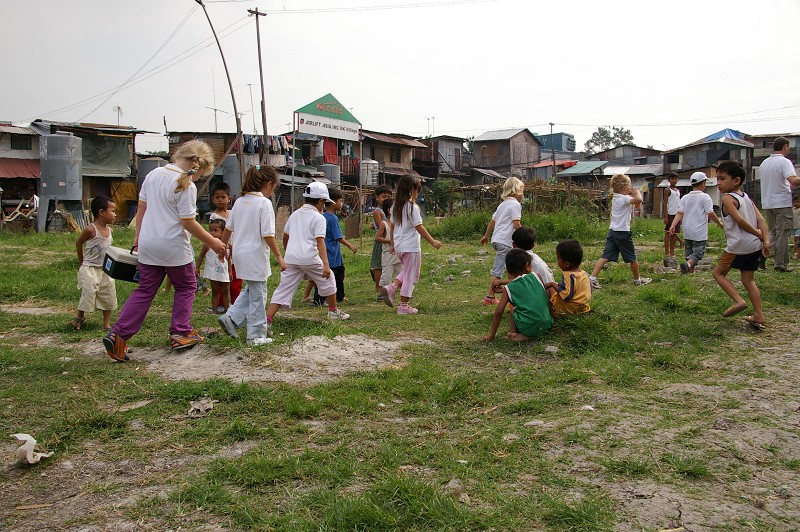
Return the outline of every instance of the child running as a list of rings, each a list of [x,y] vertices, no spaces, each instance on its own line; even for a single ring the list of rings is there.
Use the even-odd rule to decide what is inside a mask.
[[[591,289],[601,289],[597,276],[607,262],[612,261],[617,262],[621,253],[625,262],[630,264],[635,286],[641,286],[650,283],[653,279],[640,276],[639,266],[630,228],[633,207],[642,203],[642,195],[638,189],[632,189],[630,178],[623,174],[616,174],[611,179],[612,198],[611,203],[611,219],[604,250],[602,256],[595,264],[590,279]]]
[[[233,337],[238,337],[237,328],[246,323],[246,343],[251,346],[261,346],[271,343],[265,310],[267,299],[267,280],[271,274],[270,259],[270,250],[275,257],[282,271],[286,268],[275,238],[275,213],[270,198],[279,179],[277,172],[272,166],[255,165],[248,168],[242,188],[242,195],[235,204],[230,215],[221,241],[231,243],[233,260],[240,264],[239,273],[246,284],[236,301],[218,321],[227,334]]]
[[[345,268],[340,245],[344,245],[354,253],[358,251],[357,247],[345,239],[341,231],[337,214],[343,207],[343,196],[341,190],[333,189],[328,191],[332,203],[328,203],[324,215],[326,222],[325,244],[329,266],[333,274],[336,284],[336,302],[342,302],[345,298],[345,290],[344,286]],[[315,287],[314,300],[316,305],[321,306],[326,303],[326,298],[322,297]]]
[[[410,306],[409,302],[420,276],[421,266],[421,246],[420,235],[437,250],[441,248],[441,242],[433,238],[423,226],[421,213],[416,201],[421,189],[421,180],[411,176],[405,175],[400,178],[397,186],[395,202],[392,207],[390,222],[390,238],[392,248],[397,255],[402,265],[401,273],[388,286],[383,286],[381,292],[384,303],[390,307],[394,306],[395,293],[400,289],[400,298],[401,302],[397,309],[397,315],[412,315],[418,313],[418,309]]]
[[[502,288],[502,295],[494,313],[490,334],[483,337],[484,341],[490,342],[494,340],[506,307],[510,304],[514,306],[510,312],[510,332],[506,335],[509,339],[519,342],[525,341],[542,334],[551,328],[553,323],[546,292],[539,277],[531,272],[531,259],[529,254],[521,249],[511,249],[506,254],[505,258],[508,275],[511,280]]]
[[[328,306],[328,319],[333,320],[347,320],[350,316],[338,309],[336,299],[336,283],[331,271],[325,246],[326,220],[322,214],[325,204],[332,203],[326,186],[318,182],[312,182],[304,190],[305,204],[291,214],[285,225],[283,239],[285,254],[284,258],[285,268],[282,268],[280,282],[274,292],[267,311],[268,333],[272,332],[271,324],[275,315],[280,308],[290,308],[296,290],[305,275],[314,282],[320,295],[325,298]]]
[[[138,248],[139,283],[125,303],[116,322],[103,340],[108,355],[118,361],[127,360],[127,342],[141,327],[156,294],[165,276],[171,280],[174,290],[169,339],[173,351],[189,348],[205,340],[191,327],[191,317],[196,287],[195,270],[190,235],[199,239],[223,259],[226,255],[227,245],[211,235],[195,220],[197,191],[194,181],[214,170],[214,156],[209,146],[201,140],[192,140],[181,145],[173,155],[171,164],[155,169],[146,176],[139,195],[134,246]]]
[[[380,281],[381,286],[388,285],[401,273],[402,265],[396,254],[392,252],[390,236],[391,229],[388,218],[384,218],[374,240],[382,244],[382,250],[381,263],[382,267]],[[386,199],[382,205],[383,212],[390,212],[393,203],[393,199]],[[381,295],[379,300],[383,301],[383,296]]]
[[[372,213],[373,219],[373,228],[376,232],[380,229],[382,222],[387,218],[387,211],[384,211],[382,207],[384,201],[392,198],[392,189],[385,185],[380,185],[375,190],[373,197],[376,206]],[[378,302],[383,301],[381,290],[382,284],[380,281],[382,273],[382,243],[375,238],[370,263],[370,272],[375,284],[376,296]]]
[[[212,189],[212,202],[216,209],[210,213],[210,220],[221,219],[227,221],[230,211],[227,206],[230,204],[230,188],[228,184],[223,182],[218,182]],[[236,272],[235,264],[231,263],[230,268],[229,299],[231,303],[235,301],[239,294],[242,288],[242,280],[237,277]],[[223,304],[221,294],[215,304],[217,306],[228,306]]]
[[[208,250],[204,244],[199,253],[199,258],[196,268],[198,273],[205,262],[202,278],[209,282],[211,289],[211,311],[217,314],[224,314],[230,306],[230,275],[229,271],[230,261],[228,256],[225,261],[220,261],[216,254]],[[226,225],[225,219],[215,218],[209,221],[209,233],[216,238],[222,239]]]
[[[713,272],[714,278],[725,293],[733,300],[733,304],[723,313],[723,317],[730,317],[746,309],[747,304],[727,276],[731,268],[740,269],[742,282],[753,307],[753,314],[745,317],[745,321],[757,330],[764,330],[765,321],[760,293],[754,281],[754,272],[758,269],[760,257],[769,255],[769,240],[767,224],[758,209],[746,193],[739,190],[747,174],[741,164],[735,161],[724,161],[717,167],[717,185],[722,197],[722,207],[723,223],[727,241],[726,247]]]
[[[708,239],[708,219],[713,220],[720,228],[724,226],[714,212],[712,198],[705,192],[707,179],[706,173],[701,172],[694,172],[689,179],[694,190],[680,199],[678,210],[669,229],[669,235],[674,236],[679,227],[683,224],[683,230],[685,246],[685,262],[680,264],[680,270],[682,274],[694,273],[696,265],[703,259]]]
[[[86,312],[91,312],[96,309],[101,310],[103,315],[103,328],[109,331],[111,326],[110,319],[112,311],[117,308],[117,301],[114,279],[104,273],[102,267],[106,252],[112,242],[112,233],[110,225],[114,223],[116,207],[112,200],[105,196],[99,196],[92,199],[90,207],[94,218],[94,222],[86,226],[76,241],[76,248],[79,264],[78,277],[78,288],[82,291],[76,315],[69,323],[76,330],[80,330],[84,326]]]
[[[483,301],[484,305],[498,304],[494,296],[493,283],[501,278],[505,269],[505,256],[512,247],[512,233],[521,226],[521,200],[523,196],[524,188],[522,181],[515,177],[509,177],[503,185],[501,195],[502,201],[493,215],[487,227],[485,234],[480,240],[480,244],[484,245],[488,242],[491,234],[491,243],[496,252],[494,263],[490,273],[489,291]]]
[[[556,254],[558,265],[562,272],[562,278],[561,283],[545,283],[553,317],[558,318],[568,315],[584,314],[590,311],[591,288],[588,276],[580,267],[583,257],[583,250],[578,240],[566,240],[559,243],[556,248]]]

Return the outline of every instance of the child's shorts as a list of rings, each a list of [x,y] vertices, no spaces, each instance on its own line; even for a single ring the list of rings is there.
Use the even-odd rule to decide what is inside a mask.
[[[78,271],[77,277],[78,281],[78,287],[81,291],[81,296],[78,306],[78,310],[85,312],[91,312],[96,309],[106,311],[110,311],[117,308],[117,300],[114,279],[103,272],[102,267],[95,266],[81,265]]]
[[[492,245],[496,252],[494,263],[490,273],[493,277],[502,278],[506,268],[505,261],[507,253],[510,251],[511,247],[498,243],[493,243]]]
[[[323,267],[321,261],[319,264],[309,265],[303,265],[287,264],[285,270],[280,273],[280,282],[274,291],[270,303],[273,304],[278,304],[285,308],[291,307],[292,300],[299,285],[305,276],[316,284],[319,295],[324,298],[331,295],[336,294],[336,282],[332,271],[327,279],[322,277]]]
[[[374,240],[372,253],[370,261],[370,270],[379,270],[382,268],[381,259],[382,255],[383,243]]]
[[[694,264],[697,264],[704,256],[707,244],[707,240],[701,241],[686,239],[684,240],[685,250],[685,257],[687,261],[691,258],[694,258]]]
[[[669,231],[670,228],[674,220],[675,216],[676,215],[668,215],[667,223],[665,225],[665,231]],[[676,233],[680,232],[681,227],[681,223],[678,223],[675,229]]]
[[[609,230],[608,233],[603,253],[601,258],[616,262],[621,254],[625,263],[635,262],[637,259],[635,249],[632,238],[632,233],[629,231],[619,231]]]
[[[759,262],[763,252],[759,250],[752,253],[743,255],[738,255],[726,252],[723,253],[720,258],[718,264],[725,267],[742,271],[756,271],[759,266]]]

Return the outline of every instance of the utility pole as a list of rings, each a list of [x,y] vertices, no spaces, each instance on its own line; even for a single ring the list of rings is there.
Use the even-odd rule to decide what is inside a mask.
[[[236,123],[237,135],[237,147],[240,175],[240,179],[244,180],[244,164],[242,152],[243,148],[243,142],[240,119],[230,74],[224,54],[218,37],[206,8],[202,0],[195,0],[203,9],[218,47],[226,74],[230,90]]]
[[[262,16],[266,16],[266,13],[259,12],[258,8],[253,10],[247,9],[248,13],[255,16],[258,46],[258,56],[261,91],[261,108],[263,132],[263,149],[261,163],[266,162],[267,146],[268,146],[267,139],[267,123],[265,107],[265,96],[263,70],[260,31],[259,18]]]
[[[553,129],[554,123],[549,123],[550,127],[550,137],[552,157],[552,179],[555,184],[556,181],[556,167],[555,144],[555,140],[553,134]]]
[[[207,106],[204,108],[214,111],[214,117],[215,133],[218,133],[217,112],[221,112],[228,114],[231,114],[226,111],[219,109],[215,107],[209,107]]]

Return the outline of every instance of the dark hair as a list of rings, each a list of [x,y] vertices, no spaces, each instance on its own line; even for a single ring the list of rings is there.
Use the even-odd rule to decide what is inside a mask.
[[[334,202],[338,201],[339,199],[343,197],[343,195],[341,191],[337,189],[329,189],[329,196],[333,203]]]
[[[392,194],[392,188],[386,185],[379,185],[375,190],[373,194],[373,198],[375,198],[380,195],[383,194]]]
[[[224,230],[226,226],[226,222],[224,219],[220,218],[214,218],[209,221],[209,229],[213,226],[219,226],[220,229],[224,231]]]
[[[525,264],[531,264],[532,258],[528,252],[519,248],[513,248],[507,252],[505,260],[506,268],[509,274],[516,276],[525,273]]]
[[[511,238],[513,243],[516,247],[527,251],[532,249],[536,242],[536,234],[535,229],[531,227],[522,226],[513,231]]]
[[[743,183],[746,177],[746,172],[743,167],[741,163],[737,161],[725,161],[716,166],[717,174],[722,173],[726,174],[732,178],[740,178],[740,185]]]
[[[577,240],[571,239],[573,240],[566,240],[559,243],[556,247],[556,252],[557,256],[574,267],[578,267],[581,263],[583,259],[583,248]]]
[[[789,140],[785,137],[777,137],[773,142],[773,151],[777,152],[783,150],[785,146],[789,144]]]
[[[407,204],[412,203],[411,195],[413,191],[419,191],[421,188],[421,182],[418,178],[408,175],[402,175],[398,182],[397,189],[395,195],[395,202],[392,211],[392,222],[398,226],[402,225],[403,212]]]
[[[679,176],[678,174],[674,172],[671,172],[667,174],[667,178],[670,179],[675,178],[679,178]]]
[[[264,185],[270,182],[277,185],[279,178],[277,172],[272,166],[264,165],[256,165],[250,167],[246,173],[244,182],[242,186],[242,193],[255,192],[260,192]]]
[[[227,194],[226,195],[230,196],[230,187],[227,183],[221,182],[218,183],[213,186],[211,194],[213,196],[216,192],[221,190],[225,192]]]
[[[107,210],[110,203],[114,203],[112,199],[106,196],[98,196],[92,199],[90,207],[92,213],[95,218],[99,215],[99,210]]]
[[[390,211],[393,204],[393,199],[390,198],[383,201],[382,206],[381,204],[381,209],[386,213]]]

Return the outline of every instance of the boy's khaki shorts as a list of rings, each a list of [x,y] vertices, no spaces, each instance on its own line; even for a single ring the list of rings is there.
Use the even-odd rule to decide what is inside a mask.
[[[95,310],[111,311],[117,308],[117,300],[114,279],[104,273],[101,267],[95,266],[81,265],[78,271],[77,277],[78,281],[78,287],[81,291],[81,296],[78,306],[78,310],[85,312],[91,312]]]

